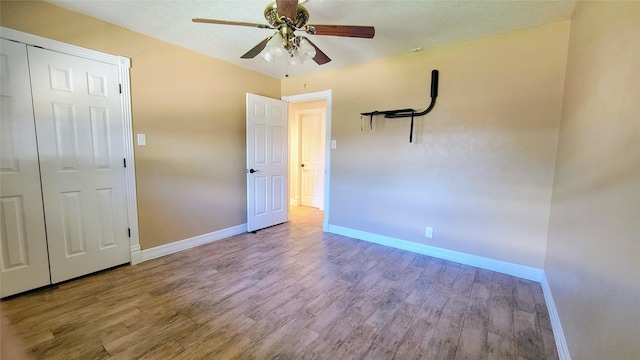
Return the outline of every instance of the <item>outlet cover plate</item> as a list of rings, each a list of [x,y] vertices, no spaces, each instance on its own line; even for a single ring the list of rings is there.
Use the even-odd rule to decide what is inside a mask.
[[[432,238],[433,236],[433,228],[431,227],[426,227],[425,234],[426,237],[428,238]]]

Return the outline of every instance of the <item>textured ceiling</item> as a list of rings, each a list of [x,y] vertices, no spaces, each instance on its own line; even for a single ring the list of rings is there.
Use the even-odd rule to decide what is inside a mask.
[[[50,3],[162,40],[278,78],[284,78],[287,72],[291,77],[365,62],[406,53],[416,48],[429,48],[568,19],[572,16],[575,0],[559,1],[523,0],[513,1],[484,1],[378,0],[374,1],[354,0],[308,0],[304,5],[310,13],[309,24],[370,25],[375,27],[376,33],[374,39],[365,39],[310,35],[310,39],[333,60],[327,64],[320,66],[311,61],[285,69],[285,63],[283,57],[269,64],[259,56],[253,59],[241,59],[240,56],[266,37],[272,35],[274,30],[235,26],[194,23],[190,20],[196,17],[248,22],[264,23],[263,10],[270,1],[236,0],[216,0],[202,1],[180,0],[127,1],[119,0],[49,0]]]

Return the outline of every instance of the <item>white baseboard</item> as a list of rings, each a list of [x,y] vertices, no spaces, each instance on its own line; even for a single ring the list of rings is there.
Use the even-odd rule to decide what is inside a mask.
[[[136,264],[145,261],[157,258],[175,253],[198,246],[244,233],[248,230],[246,224],[236,226],[209,233],[178,241],[144,250],[140,251],[140,255],[136,257],[137,262],[134,262],[134,255],[132,250],[132,264]]]
[[[142,258],[141,246],[138,244],[131,246],[131,264],[134,265],[139,263],[143,261]]]
[[[454,251],[385,236],[367,232],[329,224],[325,231],[332,233],[366,241],[399,249],[413,252],[472,266],[490,270],[538,282],[542,281],[543,275],[543,270],[536,268],[521,265],[493,259],[472,255]]]
[[[559,315],[552,296],[551,291],[546,275],[543,275],[541,282],[540,281],[543,292],[551,323],[558,354],[559,360],[571,360],[569,351],[559,317]]]

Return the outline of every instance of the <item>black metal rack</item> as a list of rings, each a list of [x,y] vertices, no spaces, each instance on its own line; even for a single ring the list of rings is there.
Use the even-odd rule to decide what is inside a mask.
[[[425,115],[431,111],[435,105],[436,100],[438,91],[438,77],[439,73],[438,70],[432,70],[431,87],[431,102],[429,106],[422,112],[418,112],[413,109],[406,109],[390,110],[380,111],[366,112],[359,114],[362,116],[370,116],[370,126],[372,129],[373,120],[373,116],[378,115],[384,115],[385,118],[404,118],[411,117],[410,135],[409,139],[411,144],[413,137],[413,131],[414,117],[419,116]]]

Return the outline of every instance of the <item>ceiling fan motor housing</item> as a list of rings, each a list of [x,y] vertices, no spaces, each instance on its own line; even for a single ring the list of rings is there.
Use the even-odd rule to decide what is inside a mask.
[[[290,27],[284,26],[278,29],[282,37],[282,44],[285,49],[289,50],[296,47],[295,45],[294,38],[295,38],[294,31]]]
[[[301,5],[297,5],[297,13],[295,19],[287,19],[290,21],[290,25],[278,15],[277,5],[274,1],[273,3],[271,3],[265,8],[264,13],[265,18],[270,25],[274,27],[278,28],[282,26],[292,26],[296,29],[300,29],[305,26],[309,19],[309,13],[306,8]]]

